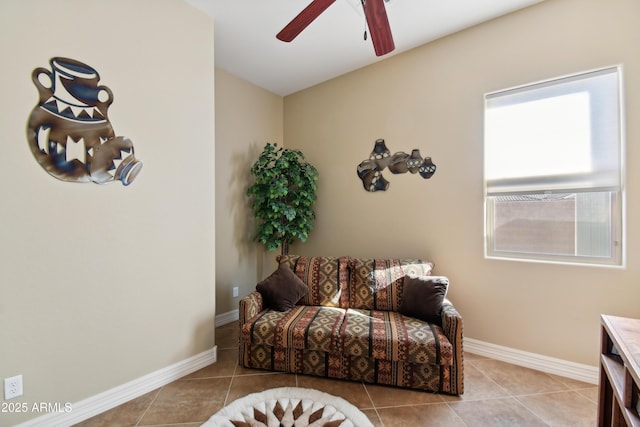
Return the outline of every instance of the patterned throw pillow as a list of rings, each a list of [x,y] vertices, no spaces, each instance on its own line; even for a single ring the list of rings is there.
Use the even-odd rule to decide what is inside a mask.
[[[408,275],[404,277],[404,287],[403,298],[399,310],[401,314],[419,319],[442,326],[441,313],[444,299],[448,289],[449,281],[447,277],[439,276],[418,276]]]
[[[278,311],[286,311],[292,308],[303,296],[307,294],[308,288],[291,270],[286,264],[280,264],[274,273],[256,285],[256,289],[262,294],[267,306]]]

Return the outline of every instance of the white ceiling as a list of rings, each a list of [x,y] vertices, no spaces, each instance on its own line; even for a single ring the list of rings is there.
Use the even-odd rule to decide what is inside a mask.
[[[214,18],[215,38],[215,60],[216,66],[281,96],[290,94],[474,25],[534,4],[543,0],[393,0],[385,4],[396,47],[394,51],[382,57],[376,57],[370,39],[364,41],[365,18],[359,0],[338,0],[304,30],[296,39],[289,43],[277,40],[275,35],[304,8],[309,4],[311,0],[184,0]]]

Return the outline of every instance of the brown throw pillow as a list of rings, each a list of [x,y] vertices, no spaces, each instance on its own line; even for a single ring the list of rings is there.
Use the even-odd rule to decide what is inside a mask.
[[[404,315],[417,318],[441,326],[441,313],[443,302],[447,292],[449,281],[447,277],[439,276],[413,276],[407,275],[404,277],[403,292],[403,298],[399,308],[399,312]]]
[[[280,264],[277,270],[264,280],[257,284],[256,288],[262,295],[265,300],[267,306],[278,311],[286,311],[292,308],[309,290],[302,280],[298,278],[292,270],[285,264]]]

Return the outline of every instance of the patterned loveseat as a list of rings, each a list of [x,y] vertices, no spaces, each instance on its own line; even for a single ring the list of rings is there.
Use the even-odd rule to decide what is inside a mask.
[[[245,367],[360,381],[377,384],[417,389],[456,395],[463,393],[463,323],[460,315],[448,299],[442,300],[439,315],[427,321],[401,314],[404,289],[409,290],[406,279],[419,277],[430,280],[433,264],[419,260],[397,259],[357,259],[346,257],[308,257],[293,255],[278,256],[279,269],[291,270],[305,285],[304,296],[292,308],[281,311],[270,308],[260,292],[254,291],[239,302],[239,321],[240,325],[239,354],[240,364]]]

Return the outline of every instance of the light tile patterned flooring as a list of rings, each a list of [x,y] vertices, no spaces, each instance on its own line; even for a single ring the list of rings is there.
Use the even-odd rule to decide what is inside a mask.
[[[596,426],[597,386],[466,353],[465,358],[465,393],[458,397],[372,385],[291,374],[273,373],[242,368],[237,363],[237,346],[238,330],[236,322],[216,328],[216,343],[218,347],[218,362],[84,422],[77,426],[176,426],[197,427],[225,405],[247,394],[275,387],[290,386],[313,388],[344,398],[362,410],[376,427],[409,426],[443,426],[448,427],[469,426]]]

